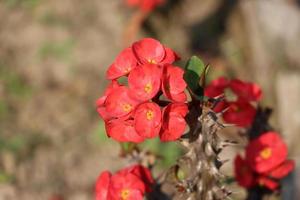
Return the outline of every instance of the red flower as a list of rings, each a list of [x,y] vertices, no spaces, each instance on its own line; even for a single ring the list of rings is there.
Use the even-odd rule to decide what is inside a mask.
[[[112,176],[108,171],[102,172],[98,179],[97,179],[95,191],[96,200],[142,200],[146,190],[148,187],[148,191],[150,191],[151,187],[154,182],[150,170],[140,165],[136,165],[131,167],[122,169]]]
[[[248,101],[258,101],[260,100],[262,96],[262,92],[260,88],[257,84],[253,83],[244,82],[240,80],[236,79],[229,81],[229,87],[233,92],[239,96],[239,98],[242,98]]]
[[[135,42],[132,46],[133,51],[135,54],[138,60],[141,64],[148,64],[146,63],[155,64],[170,64],[177,60],[179,58],[178,57],[175,52],[174,52],[170,49],[166,48],[158,41],[154,39],[150,38],[146,38],[139,41]]]
[[[112,117],[121,117],[125,116],[129,114],[133,111],[135,107],[139,102],[136,100],[135,100],[129,96],[129,90],[125,86],[121,86],[112,90],[108,96],[105,102],[106,111],[110,113]]]
[[[186,127],[186,123],[185,118],[184,118],[188,111],[188,108],[186,104],[182,103],[170,103],[169,105],[164,108],[162,113],[163,117],[163,121],[162,128],[160,134],[160,139],[165,142],[168,141],[172,141],[176,140],[181,137],[181,136],[184,132]]]
[[[97,107],[97,111],[98,113],[103,119],[105,121],[111,118],[112,117],[106,110],[105,106],[105,102],[107,98],[107,97],[112,91],[120,86],[117,81],[113,80],[108,86],[105,91],[103,96],[98,99],[96,103]]]
[[[257,185],[262,186],[260,187],[265,187],[271,190],[275,190],[278,188],[279,184],[279,180],[283,178],[289,174],[294,168],[295,166],[294,161],[288,160],[284,161],[281,165],[277,166],[269,171],[264,173],[257,173],[252,170],[249,166],[247,162],[247,160],[245,160],[238,155],[235,159],[235,176],[237,181],[241,186],[246,188],[248,189]]]
[[[119,78],[119,77],[127,75],[129,72],[137,66],[137,61],[133,53],[131,48],[126,48],[118,55],[115,61],[108,69],[106,73],[106,78],[111,80]]]
[[[133,7],[138,6],[142,11],[147,12],[151,11],[156,7],[160,5],[165,1],[163,0],[126,0],[128,6],[132,6]]]
[[[130,90],[130,95],[134,98],[141,101],[145,101],[149,100],[155,96],[159,90],[160,89],[161,79],[161,75],[162,71],[160,67],[156,65],[149,64],[145,64],[133,70],[129,75],[128,79],[128,83]]]
[[[184,71],[180,68],[172,65],[165,65],[162,79],[162,89],[165,96],[171,100],[177,102],[185,102],[187,99],[186,95],[184,92],[185,89],[187,85],[183,78]]]
[[[149,102],[142,104],[138,106],[135,112],[134,118],[135,120],[135,128],[138,134],[143,137],[146,138],[151,138],[156,137],[159,133],[161,126],[161,112],[160,108],[157,104]]]
[[[154,183],[154,180],[149,169],[144,167],[145,166],[139,165],[134,165],[134,166],[126,168],[120,171],[120,173],[131,173],[135,175],[141,179],[144,183],[146,187],[146,192],[151,192],[152,190],[152,188],[151,188]]]
[[[141,137],[136,131],[134,127],[134,121],[130,119],[126,120],[125,120],[121,118],[119,119],[117,119],[111,120],[105,123],[105,125],[106,131],[108,136],[111,137],[117,141],[122,142],[132,142],[139,143],[144,141],[144,137]]]
[[[249,165],[255,172],[259,173],[263,173],[267,172],[283,163],[285,160],[287,156],[287,147],[284,142],[279,136],[278,133],[272,132],[266,132],[257,138],[251,141],[248,145],[246,149],[246,155]]]
[[[268,172],[259,176],[257,181],[260,186],[263,186],[271,190],[274,190],[278,188],[279,184],[279,180],[285,177],[286,176],[294,169],[295,165],[294,161],[290,160],[286,160],[285,162]]]
[[[234,162],[234,170],[236,179],[239,185],[243,186],[241,187],[249,188],[253,187],[255,184],[255,175],[253,171],[249,167],[246,160],[245,160],[239,155],[237,155]]]
[[[143,199],[143,195],[145,192],[145,186],[141,179],[135,175],[130,173],[122,174],[117,173],[111,177],[111,182],[110,187],[108,193],[108,199],[117,200],[141,200]]]
[[[224,93],[225,88],[227,88],[229,83],[229,81],[224,77],[220,77],[220,78],[213,80],[209,85],[205,87],[205,96],[207,96],[213,98],[220,95]]]
[[[279,185],[278,181],[272,179],[266,176],[262,176],[262,175],[258,177],[257,180],[257,184],[262,187],[265,187],[271,190],[276,190],[276,189]]]
[[[111,173],[107,171],[105,171],[101,173],[97,180],[95,189],[96,197],[95,199],[98,200],[107,200],[107,196],[109,185],[110,185]]]
[[[228,123],[234,124],[241,127],[246,127],[251,125],[256,114],[256,109],[248,102],[241,100],[239,100],[235,102],[227,102],[227,105],[226,103],[222,106],[226,106],[222,109],[225,109],[227,106],[228,110],[223,114],[223,119]]]
[[[251,83],[241,81],[237,79],[231,80],[230,81],[223,77],[221,77],[211,82],[212,83],[205,88],[205,95],[209,97],[213,98],[222,94],[225,94],[225,100],[217,105],[214,111],[219,112],[226,108],[230,109],[224,113],[223,117],[224,121],[228,123],[232,123],[242,127],[247,127],[252,123],[256,113],[256,108],[250,103],[260,100],[262,95],[262,92],[258,85]],[[232,92],[232,96],[226,95],[228,89]]]
[[[288,175],[295,167],[295,162],[292,160],[286,160],[286,161],[274,169],[273,169],[269,172],[266,174],[270,177],[276,179],[280,179]]]

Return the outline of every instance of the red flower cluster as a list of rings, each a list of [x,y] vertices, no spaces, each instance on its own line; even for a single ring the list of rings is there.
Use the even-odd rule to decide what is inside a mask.
[[[111,84],[107,88],[104,94],[97,102],[97,110],[100,116],[104,119],[108,136],[120,142],[141,142],[148,138],[153,138],[159,135],[162,141],[172,141],[178,139],[183,133],[186,127],[186,123],[184,118],[188,111],[188,107],[185,103],[187,99],[185,92],[186,84],[183,78],[184,71],[178,67],[171,64],[179,58],[176,53],[156,40],[150,38],[146,38],[134,43],[131,47],[127,48],[120,53],[114,62],[107,71],[106,77],[111,80]],[[158,104],[161,93],[171,102],[162,109]],[[117,79],[121,77],[127,77],[128,87],[124,85],[119,84]]]
[[[142,200],[145,192],[151,192],[151,188],[154,182],[150,170],[140,165],[135,165],[130,167],[122,169],[113,175],[108,171],[105,171],[101,173],[97,180],[95,190],[95,199],[98,200]]]
[[[235,172],[238,183],[242,186],[246,188],[250,188],[257,185],[263,186],[271,190],[275,190],[279,185],[278,181],[289,174],[294,168],[294,161],[290,160],[286,160],[287,156],[287,147],[283,141],[276,132],[267,132],[252,141],[251,140],[246,149],[246,157],[244,160],[239,154],[235,160]]]
[[[149,12],[156,8],[157,6],[161,5],[166,1],[164,0],[126,0],[127,5],[131,7],[137,7],[143,11],[145,12]]]
[[[241,127],[245,127],[250,126],[255,116],[256,112],[255,107],[250,103],[255,102],[260,100],[262,96],[262,92],[259,86],[253,83],[244,82],[237,79],[229,80],[223,77],[221,77],[211,82],[212,83],[205,88],[205,95],[212,98],[220,95],[225,94],[226,99],[218,104],[214,111],[218,112],[228,108],[228,110],[224,113],[223,118],[225,122],[235,124]]]

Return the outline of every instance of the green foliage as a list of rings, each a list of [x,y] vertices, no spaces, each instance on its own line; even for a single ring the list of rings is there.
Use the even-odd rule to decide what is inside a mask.
[[[156,154],[160,156],[162,156],[162,160],[158,164],[163,168],[169,167],[176,162],[176,160],[182,153],[181,149],[180,149],[176,143],[172,142],[167,143],[163,143],[158,139],[160,138],[156,138],[154,139],[146,140],[145,142],[141,144],[144,149],[148,149]]]
[[[67,40],[60,42],[45,42],[39,50],[39,56],[43,59],[50,58],[48,57],[53,57],[56,59],[63,61],[69,61],[71,57],[71,52],[73,49],[75,45],[75,40],[73,39],[67,39]]]
[[[12,182],[14,179],[14,177],[4,172],[0,171],[0,183],[5,183]]]
[[[37,6],[41,1],[42,0],[4,0],[5,5],[10,8],[19,7],[21,7],[31,9]]]
[[[205,78],[206,72],[208,67],[206,66],[205,65],[201,59],[196,56],[192,56],[188,61],[185,67],[185,69],[184,78],[187,83],[189,89],[193,96],[194,97],[200,100],[203,98],[204,92],[204,88]]]
[[[3,65],[0,65],[0,80],[3,82],[4,86],[5,89],[8,94],[14,97],[20,97],[24,98],[30,96],[32,92],[32,88],[27,84],[26,83],[19,74],[9,69],[11,68]]]
[[[9,111],[8,106],[5,101],[0,99],[0,119],[3,119],[8,113],[8,109]]]

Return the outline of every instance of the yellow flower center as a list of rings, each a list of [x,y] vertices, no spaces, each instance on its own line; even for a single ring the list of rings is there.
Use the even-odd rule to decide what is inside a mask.
[[[153,59],[148,59],[148,62],[151,64],[157,64],[157,62]]]
[[[154,116],[154,112],[150,110],[149,109],[146,113],[146,117],[148,120],[152,120]]]
[[[147,83],[144,88],[144,90],[146,93],[150,93],[152,90],[152,84],[151,83]]]
[[[123,189],[121,192],[121,200],[127,200],[129,198],[130,192],[128,189]]]
[[[270,158],[272,154],[272,152],[271,148],[270,148],[266,147],[268,148],[263,149],[260,153],[261,158],[266,159]]]
[[[128,104],[129,103],[124,103],[122,106],[123,110],[126,112],[130,112],[132,108],[132,105]]]
[[[124,69],[125,74],[126,73],[129,73],[131,69],[131,67],[128,67]]]

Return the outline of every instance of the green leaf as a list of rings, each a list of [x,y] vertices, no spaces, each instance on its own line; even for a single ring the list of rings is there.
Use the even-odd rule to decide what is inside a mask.
[[[207,68],[201,59],[196,56],[192,56],[187,63],[187,64],[185,67],[185,69],[184,78],[193,96],[201,100],[204,94],[204,88],[200,84],[201,80],[203,77],[205,73]]]

